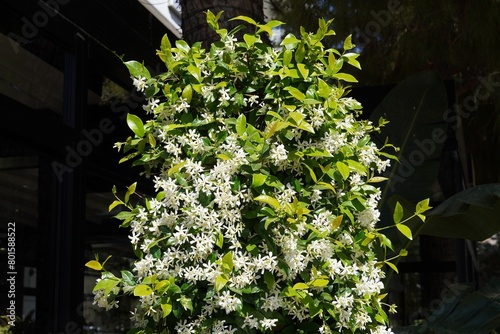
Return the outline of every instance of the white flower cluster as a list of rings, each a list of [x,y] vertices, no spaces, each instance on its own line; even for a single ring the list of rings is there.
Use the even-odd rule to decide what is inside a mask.
[[[371,123],[357,119],[360,107],[356,100],[342,96],[340,89],[332,85],[329,93],[310,93],[319,82],[301,66],[302,82],[297,70],[289,74],[283,64],[287,49],[281,51],[239,43],[221,29],[221,43],[213,45],[209,53],[194,47],[188,52],[183,47],[173,48],[169,72],[156,78],[140,75],[134,77],[134,84],[140,92],[147,88],[148,99],[144,109],[154,117],[144,125],[146,134],[142,144],[143,163],[154,169],[153,181],[157,196],[134,208],[130,224],[130,242],[141,255],[132,268],[134,282],[123,282],[124,292],[137,291],[135,285],[149,286],[148,293],[139,294],[139,301],[132,317],[137,328],[150,328],[153,323],[172,333],[233,333],[239,329],[269,333],[293,324],[312,323],[320,333],[346,333],[350,332],[391,333],[376,316],[382,309],[379,299],[383,286],[384,271],[375,255],[373,237],[380,214],[377,209],[380,191],[368,182],[369,178],[387,167],[389,162],[380,158],[377,147],[370,141]],[[95,302],[107,308],[115,306],[99,289]],[[139,145],[140,137],[134,142],[122,143],[117,147]],[[311,65],[307,71],[319,71],[325,67],[321,64],[315,67]],[[308,99],[296,87],[308,89]]]

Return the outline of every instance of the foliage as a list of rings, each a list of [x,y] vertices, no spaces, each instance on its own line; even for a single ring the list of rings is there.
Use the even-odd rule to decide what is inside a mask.
[[[136,327],[131,333],[352,333],[356,332],[389,333],[383,290],[384,264],[397,270],[391,261],[406,251],[389,260],[383,256],[392,246],[391,241],[375,227],[380,215],[377,207],[381,192],[375,185],[386,179],[377,175],[389,165],[388,143],[378,148],[369,136],[387,122],[381,118],[375,126],[370,120],[359,120],[361,105],[347,95],[349,89],[343,85],[357,80],[342,70],[345,63],[360,68],[350,36],[343,40],[343,52],[322,46],[323,37],[334,35],[329,22],[320,19],[317,32],[286,35],[277,51],[260,38],[282,23],[274,20],[262,25],[247,16],[235,17],[256,30],[239,41],[233,37],[241,26],[230,32],[219,28],[217,15],[207,12],[207,23],[221,38],[206,51],[198,42],[190,46],[183,40],[176,41],[174,47],[165,36],[158,54],[168,70],[154,77],[141,62],[125,61],[138,90],[143,91],[148,101],[144,108],[151,117],[146,122],[129,113],[127,122],[134,135],[116,146],[127,154],[122,160],[144,168],[155,184],[156,197],[136,197],[136,184],[131,185],[123,198],[117,198],[108,208],[127,207],[116,216],[131,230],[130,239],[138,258],[131,271],[109,272],[98,258],[87,263],[88,267],[103,272],[94,288],[96,303],[108,309],[118,306],[120,294],[136,295],[138,303],[132,317]],[[393,225],[408,238],[412,238],[401,206],[396,206]],[[429,209],[428,201],[421,201],[411,217],[426,218],[421,214]]]
[[[478,291],[474,291],[471,287],[464,284],[453,284],[443,293],[440,300],[434,302],[437,306],[430,315],[428,313],[426,318],[420,320],[417,325],[398,328],[396,334],[437,333],[459,334],[462,333],[495,333],[500,326],[500,278],[494,278]]]

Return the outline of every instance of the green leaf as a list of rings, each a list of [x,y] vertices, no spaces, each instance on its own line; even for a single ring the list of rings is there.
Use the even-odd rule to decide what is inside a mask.
[[[227,276],[225,274],[221,274],[216,277],[215,288],[218,293],[226,284],[229,280]]]
[[[216,246],[219,246],[217,247],[222,248],[224,243],[224,237],[222,233],[217,233],[216,236]]]
[[[150,72],[148,70],[143,64],[134,60],[130,61],[124,62],[125,65],[128,69],[130,74],[134,77],[138,78],[140,76],[149,79],[151,78]]]
[[[110,293],[112,289],[113,289],[119,284],[120,280],[117,278],[113,276],[114,277],[107,278],[103,278],[98,282],[96,284],[93,289],[93,293],[99,290],[104,290],[104,291],[106,295]]]
[[[398,202],[397,201],[394,211],[393,216],[393,220],[395,224],[401,223],[400,222],[403,216],[403,209],[402,205]]]
[[[347,73],[336,73],[331,76],[339,80],[343,80],[347,82],[354,83],[358,82],[356,78],[352,75]]]
[[[118,200],[113,201],[110,205],[109,204],[108,211],[111,212],[116,206],[120,205],[124,204],[124,203]]]
[[[297,67],[299,71],[299,72],[303,78],[303,79],[307,79],[309,74],[309,70],[303,63],[299,63],[298,62]]]
[[[202,81],[201,70],[200,68],[193,65],[188,65],[186,69],[200,84]]]
[[[137,137],[141,138],[144,137],[145,132],[143,123],[141,119],[137,116],[129,113],[128,115],[127,113],[127,123],[129,127],[134,133]]]
[[[234,266],[232,252],[229,252],[225,254],[222,259],[222,263],[223,271],[228,273],[232,271]]]
[[[398,270],[396,265],[388,261],[383,262],[386,264],[393,270],[397,273],[398,273]]]
[[[141,285],[137,285],[134,289],[134,293],[133,291],[134,296],[139,296],[139,297],[151,295],[153,293],[153,289],[149,286],[144,284],[139,284]]]
[[[246,128],[247,124],[246,122],[246,118],[244,114],[241,114],[237,119],[235,125],[236,130],[237,134],[241,137],[246,133]]]
[[[320,278],[319,278],[310,282],[310,284],[314,287],[324,287],[328,285],[329,281],[328,279]]]
[[[260,195],[256,197],[253,200],[265,203],[271,206],[277,210],[279,210],[281,207],[277,199],[268,195]]]
[[[271,290],[273,287],[275,283],[274,275],[271,273],[267,271],[265,271],[264,274],[264,280],[268,289]]]
[[[293,287],[294,290],[305,290],[309,289],[309,287],[306,283],[300,282],[298,283],[296,283]]]
[[[122,279],[125,284],[129,286],[131,286],[135,285],[134,275],[129,271],[125,270],[122,270],[121,273]]]
[[[101,271],[103,269],[101,264],[97,261],[95,260],[91,260],[86,263],[85,266],[89,268],[97,271]]]
[[[286,91],[287,91],[294,97],[298,100],[300,101],[304,101],[305,97],[306,97],[305,94],[298,89],[294,87],[290,86],[288,86],[283,89]]]
[[[344,163],[340,161],[338,161],[337,163],[336,161],[336,166],[339,171],[341,174],[344,180],[347,180],[348,176],[349,178],[350,171],[349,166]]]
[[[429,201],[431,200],[427,198],[417,203],[416,208],[416,213],[420,214],[425,212],[431,209],[432,207],[429,206]]]
[[[247,45],[250,46],[252,46],[260,39],[254,35],[246,34],[244,34],[243,38]]]
[[[128,203],[129,201],[130,196],[135,192],[137,184],[137,182],[134,183],[128,187],[124,197],[125,203]]]
[[[352,42],[352,35],[349,35],[344,41],[343,48],[345,51],[353,49],[355,46]]]
[[[193,89],[192,85],[189,84],[185,86],[182,92],[182,98],[186,100],[189,104],[192,100],[193,93]]]
[[[252,184],[251,186],[255,188],[256,187],[262,186],[265,182],[267,178],[267,175],[262,174],[258,173],[256,173],[252,175]]]
[[[187,163],[187,161],[184,161],[172,167],[168,170],[168,176],[170,176],[176,173],[182,169]]]
[[[167,317],[172,311],[172,304],[168,303],[162,303],[161,306],[163,313],[163,317]]]
[[[396,224],[397,229],[407,238],[410,240],[412,240],[413,239],[411,229],[407,226],[403,224]]]
[[[255,26],[257,25],[257,22],[253,19],[249,17],[241,15],[233,18],[229,19],[230,21],[235,20],[239,20],[244,21],[251,24]]]

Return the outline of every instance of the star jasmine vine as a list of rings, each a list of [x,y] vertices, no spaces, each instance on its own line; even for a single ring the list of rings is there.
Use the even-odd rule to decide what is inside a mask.
[[[168,70],[154,77],[141,62],[125,61],[136,88],[145,94],[147,121],[129,113],[126,121],[135,136],[115,145],[127,154],[121,161],[133,160],[133,165],[142,165],[154,184],[156,196],[134,201],[136,184],[129,186],[124,199],[118,198],[109,206],[126,208],[117,216],[130,231],[129,239],[138,257],[131,269],[115,274],[104,269],[105,261],[91,260],[86,265],[103,273],[94,288],[96,304],[107,309],[117,307],[121,295],[130,294],[138,299],[131,317],[134,327],[129,333],[391,333],[385,310],[383,281],[387,266],[397,269],[383,254],[392,247],[390,240],[376,228],[380,215],[377,207],[381,194],[376,184],[385,179],[379,176],[390,164],[391,155],[383,151],[389,144],[377,148],[369,136],[387,122],[381,119],[377,125],[360,118],[362,106],[348,95],[348,83],[357,82],[353,76],[342,71],[344,64],[360,68],[350,36],[343,42],[342,52],[324,46],[321,39],[335,33],[330,28],[331,21],[320,20],[317,32],[286,36],[277,49],[265,44],[261,36],[283,23],[276,21],[260,24],[245,16],[234,18],[255,29],[240,41],[234,37],[243,25],[230,32],[218,26],[219,15],[207,12],[207,22],[221,38],[206,51],[199,42],[190,46],[183,40],[176,41],[174,46],[164,36],[158,54]],[[396,227],[410,239],[411,233],[402,220],[402,206],[397,206],[394,216]],[[422,218],[428,202],[422,202],[416,214]]]

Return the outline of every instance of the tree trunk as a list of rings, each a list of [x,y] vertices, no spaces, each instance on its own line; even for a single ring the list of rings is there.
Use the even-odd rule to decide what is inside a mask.
[[[239,21],[227,21],[231,18],[241,15],[250,17],[260,23],[264,23],[263,4],[263,0],[181,0],[183,39],[190,45],[196,42],[202,42],[207,49],[211,43],[219,40],[219,36],[213,31],[209,27],[206,22],[206,13],[209,9],[215,15],[221,11],[224,11],[219,22],[221,28],[225,28],[229,31],[243,22]]]

